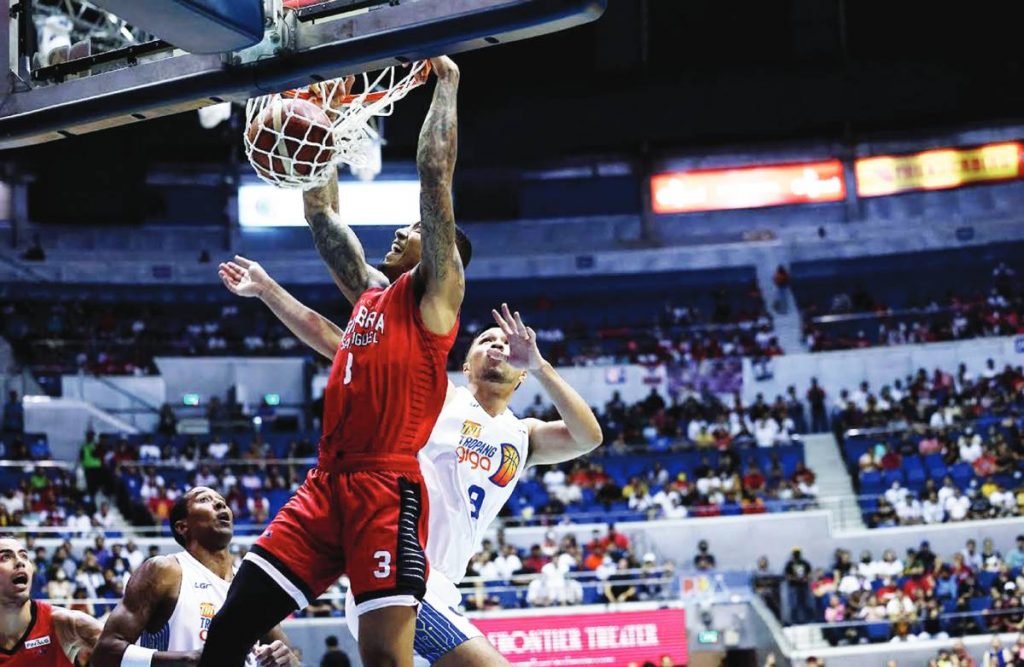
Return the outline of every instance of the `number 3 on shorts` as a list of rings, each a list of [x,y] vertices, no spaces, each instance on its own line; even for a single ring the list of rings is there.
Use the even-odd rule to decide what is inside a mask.
[[[391,573],[391,564],[392,558],[391,553],[385,550],[380,550],[374,553],[373,557],[378,561],[377,568],[373,573],[374,577],[381,579],[388,578]]]

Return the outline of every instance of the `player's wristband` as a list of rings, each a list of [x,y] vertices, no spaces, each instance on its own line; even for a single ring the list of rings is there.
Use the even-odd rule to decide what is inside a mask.
[[[124,652],[120,665],[123,667],[150,667],[156,650],[142,647],[131,643]]]

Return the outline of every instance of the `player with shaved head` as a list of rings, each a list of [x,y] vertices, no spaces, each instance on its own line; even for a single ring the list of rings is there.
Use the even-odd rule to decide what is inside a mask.
[[[184,550],[171,555],[154,557],[143,563],[130,579],[123,599],[107,620],[90,664],[96,667],[186,667],[198,664],[212,618],[222,605],[235,572],[229,548],[233,535],[233,515],[223,497],[211,488],[195,486],[177,499],[169,515],[173,537]],[[275,626],[248,657],[246,665],[289,667],[298,664],[287,645],[282,630]]]

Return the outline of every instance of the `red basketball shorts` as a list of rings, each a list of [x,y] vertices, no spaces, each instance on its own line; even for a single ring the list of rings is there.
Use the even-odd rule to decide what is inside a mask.
[[[303,485],[280,511],[255,543],[245,558],[261,568],[295,600],[298,608],[303,609],[324,592],[344,574],[348,575],[359,613],[390,606],[413,606],[424,596],[428,571],[425,552],[428,522],[428,497],[417,461],[411,458],[411,465],[386,467],[405,469],[382,471],[329,472],[318,468],[310,471]]]

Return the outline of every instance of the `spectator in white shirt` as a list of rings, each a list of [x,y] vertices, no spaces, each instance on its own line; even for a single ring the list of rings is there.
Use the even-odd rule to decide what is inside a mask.
[[[927,524],[933,524],[942,523],[945,518],[945,510],[942,503],[939,499],[937,494],[933,491],[929,496],[922,504],[922,515],[923,521]]]
[[[882,561],[876,561],[874,565],[875,575],[880,578],[890,577],[894,578],[902,575],[904,568],[903,562],[898,558],[893,550],[887,549],[884,553]]]
[[[563,491],[566,485],[566,474],[559,467],[555,466],[544,473],[542,480],[549,494],[558,498]]]
[[[133,540],[129,540],[126,545],[125,552],[131,571],[135,571],[145,560],[145,556],[137,546]]]
[[[963,556],[965,563],[976,572],[980,571],[984,565],[984,560],[980,552],[977,551],[975,539],[968,539],[965,544],[965,548],[960,552]]]
[[[966,519],[968,513],[971,505],[970,499],[962,494],[959,489],[955,489],[952,496],[949,497],[944,506],[949,517],[950,521],[961,521]]]
[[[510,579],[514,573],[522,569],[522,562],[513,545],[507,544],[503,549],[502,553],[494,560],[494,564],[498,572],[501,579],[506,580]]]
[[[897,589],[896,593],[890,599],[886,606],[886,611],[891,621],[906,620],[912,620],[916,618],[917,610],[912,599],[904,595],[902,590]]]
[[[210,467],[204,465],[197,474],[195,480],[195,485],[213,488],[216,488],[219,478],[211,472]]]
[[[884,497],[889,504],[895,507],[905,501],[909,493],[908,489],[902,487],[899,481],[894,480],[890,488],[885,491]]]
[[[860,577],[869,582],[874,580],[877,576],[876,562],[872,558],[870,551],[862,552],[860,561],[857,565],[857,573]]]
[[[140,460],[159,460],[161,457],[161,452],[159,446],[151,442],[144,442],[139,447],[139,456]]]
[[[224,459],[227,454],[230,450],[230,446],[228,442],[219,441],[217,442],[211,442],[207,450],[209,457],[217,459]]]
[[[8,514],[13,514],[16,512],[24,511],[24,492],[16,488],[7,488],[0,497],[0,505],[6,510]]]
[[[983,452],[981,436],[974,432],[973,428],[967,427],[958,440],[958,447],[961,460],[973,464],[975,460],[982,456]]]
[[[914,497],[905,497],[903,501],[894,506],[897,515],[902,525],[911,525],[921,523],[923,511],[921,502]]]
[[[779,427],[775,419],[762,417],[755,422],[754,436],[758,447],[773,447],[776,443],[776,437],[779,432]]]
[[[852,392],[850,396],[850,400],[859,410],[864,411],[867,407],[867,401],[869,394],[869,385],[866,381],[861,383],[859,387]]]
[[[956,494],[957,488],[954,484],[951,477],[947,476],[943,481],[943,485],[939,490],[937,494],[939,502],[944,508],[948,500]]]
[[[101,503],[99,508],[93,516],[92,521],[93,526],[105,529],[110,529],[114,527],[115,522],[115,518],[110,511],[110,507],[108,502],[105,501]]]
[[[82,536],[86,535],[92,527],[92,523],[89,517],[85,513],[83,508],[80,505],[75,511],[73,515],[67,517],[65,525],[70,529],[77,532]]]
[[[687,426],[687,438],[689,442],[694,443],[697,441],[702,429],[706,429],[708,427],[708,423],[702,419],[692,419]]]

